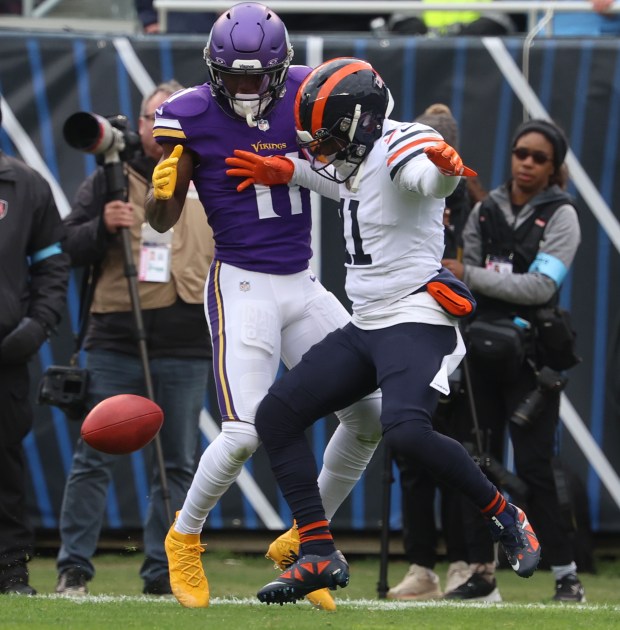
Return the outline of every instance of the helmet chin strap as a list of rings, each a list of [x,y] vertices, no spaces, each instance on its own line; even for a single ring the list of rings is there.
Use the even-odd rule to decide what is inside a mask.
[[[361,114],[361,104],[357,103],[355,107],[354,114],[350,126],[348,134],[349,139],[352,143],[354,138]]]
[[[354,193],[358,192],[361,175],[363,167],[363,162],[358,165],[358,167],[355,172],[352,181],[351,179],[347,180],[346,185],[349,190]],[[354,113],[348,135],[351,142],[353,141],[361,114],[361,104],[357,103],[355,107]]]
[[[359,166],[352,180],[347,180],[346,185],[349,190],[354,193],[358,192],[362,171],[365,165],[363,161]]]

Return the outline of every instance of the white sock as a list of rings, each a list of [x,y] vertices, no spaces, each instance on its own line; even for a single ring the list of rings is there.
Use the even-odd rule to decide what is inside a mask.
[[[229,487],[235,482],[244,464],[251,456],[258,446],[259,440],[253,425],[238,421],[225,421],[222,426],[222,431],[202,454],[198,467],[182,508],[178,515],[175,530],[184,534],[200,534],[209,513]]]
[[[323,464],[318,480],[320,492],[327,519],[331,520],[338,509],[362,475],[374,452],[381,438],[380,411],[380,397],[373,395],[338,413],[340,423],[330,440],[324,453]]]
[[[551,569],[554,575],[556,581],[560,580],[565,577],[569,575],[576,575],[577,569],[576,563],[574,561],[567,565],[551,566]]]

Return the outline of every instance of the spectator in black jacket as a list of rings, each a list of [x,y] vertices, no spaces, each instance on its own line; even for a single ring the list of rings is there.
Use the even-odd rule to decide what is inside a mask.
[[[25,466],[22,441],[32,426],[33,414],[29,397],[29,377],[28,364],[60,319],[65,300],[69,274],[69,257],[61,251],[63,226],[49,186],[43,177],[24,163],[0,152],[0,438],[0,593],[35,595],[35,590],[30,586],[27,564],[33,553],[34,534],[29,524],[26,509]]]
[[[104,168],[99,168],[80,186],[71,212],[65,221],[67,232],[65,245],[74,266],[93,266],[96,280],[85,341],[86,365],[90,374],[87,405],[90,409],[101,400],[122,393],[147,394],[127,279],[124,272],[124,256],[119,230],[129,229],[135,265],[139,270],[138,288],[155,400],[164,411],[164,425],[159,433],[170,497],[171,516],[167,512],[160,471],[155,457],[144,531],[145,560],[140,571],[144,593],[158,595],[171,594],[164,540],[175,510],[180,509],[194,474],[199,431],[199,417],[205,398],[211,353],[208,330],[203,308],[203,289],[213,251],[212,237],[203,208],[195,196],[188,199],[183,218],[166,235],[155,233],[145,221],[144,201],[161,149],[151,136],[155,110],[181,86],[174,81],[160,85],[143,100],[139,124],[143,153],[125,163],[128,186],[128,201],[108,201]],[[119,456],[100,453],[79,439],[65,489],[60,519],[61,546],[57,559],[59,578],[56,592],[71,596],[87,594],[87,582],[93,578],[95,571],[92,561],[104,519],[107,493],[114,466]]]
[[[477,300],[476,312],[466,331],[471,398],[460,396],[454,400],[454,411],[460,426],[472,426],[472,406],[491,455],[502,462],[506,431],[511,438],[516,473],[528,487],[527,511],[555,580],[554,601],[578,603],[585,601],[585,590],[578,576],[572,540],[558,494],[553,463],[556,456],[556,438],[560,415],[560,397],[567,378],[563,372],[580,361],[574,354],[572,330],[558,306],[560,290],[571,268],[581,239],[581,233],[575,201],[565,190],[566,174],[564,162],[568,149],[568,141],[561,129],[552,121],[533,119],[522,123],[514,132],[511,149],[511,176],[505,183],[490,191],[487,198],[473,208],[463,230],[463,260],[445,259],[441,263],[469,286]],[[469,600],[482,599],[496,591],[495,556],[492,543],[470,502],[465,501],[463,509],[471,564],[479,567],[467,581],[446,595],[448,599]],[[507,342],[498,344],[498,333]]]

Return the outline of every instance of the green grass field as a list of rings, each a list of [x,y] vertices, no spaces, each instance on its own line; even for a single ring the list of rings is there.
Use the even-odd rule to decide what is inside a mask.
[[[514,628],[520,630],[529,628],[606,630],[620,627],[620,566],[617,562],[598,561],[596,575],[586,574],[581,576],[586,589],[587,603],[579,605],[551,604],[554,583],[550,571],[539,571],[530,579],[520,579],[510,570],[498,570],[498,585],[504,601],[500,604],[432,602],[394,602],[377,598],[379,563],[378,557],[350,557],[351,582],[348,588],[337,591],[338,612],[330,613],[314,610],[306,601],[282,606],[265,606],[255,598],[256,591],[276,575],[269,562],[260,556],[208,550],[204,559],[211,592],[211,604],[208,609],[192,610],[183,608],[172,598],[141,595],[141,582],[138,573],[142,557],[139,553],[99,555],[95,560],[97,575],[89,585],[91,594],[87,597],[73,600],[54,595],[56,576],[54,557],[36,557],[31,564],[31,584],[40,592],[37,597],[2,596],[0,600],[0,629],[29,629],[60,628],[64,630],[153,628],[157,629],[202,628],[234,630],[241,628],[276,628],[280,630],[328,628],[380,628],[451,629]],[[408,569],[404,561],[392,561],[389,571],[389,583],[396,584]],[[443,564],[436,568],[443,580],[447,566]]]

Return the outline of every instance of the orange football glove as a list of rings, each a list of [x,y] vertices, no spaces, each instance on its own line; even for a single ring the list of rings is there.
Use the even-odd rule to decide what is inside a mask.
[[[476,176],[477,172],[463,165],[462,159],[454,148],[446,143],[442,141],[434,145],[424,149],[424,151],[430,161],[434,163],[442,174],[448,176],[462,176],[469,177]]]
[[[282,156],[273,156],[265,157],[249,152],[241,150],[234,150],[234,156],[225,159],[227,165],[235,167],[226,171],[227,176],[235,176],[247,178],[237,186],[237,191],[241,192],[251,185],[256,183],[269,186],[288,183],[294,174],[294,165],[292,161]]]

